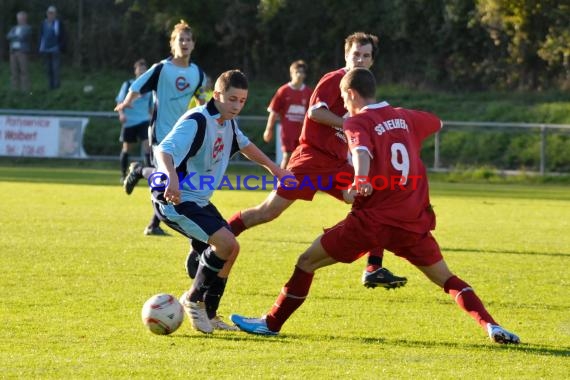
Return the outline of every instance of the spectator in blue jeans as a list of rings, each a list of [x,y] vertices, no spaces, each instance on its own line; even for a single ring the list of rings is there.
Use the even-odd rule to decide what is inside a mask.
[[[53,5],[48,7],[46,14],[46,18],[42,23],[40,29],[40,42],[39,51],[45,58],[47,72],[49,80],[49,88],[52,89],[60,88],[60,67],[61,55],[65,50],[65,32],[63,24],[57,17],[57,9]]]

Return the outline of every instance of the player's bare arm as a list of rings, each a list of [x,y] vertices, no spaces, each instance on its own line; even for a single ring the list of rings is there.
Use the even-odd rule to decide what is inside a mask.
[[[263,138],[264,142],[268,143],[273,139],[274,131],[274,126],[276,122],[277,122],[279,118],[278,114],[270,110],[268,120],[266,126],[263,136]]]
[[[137,99],[140,95],[140,93],[129,90],[124,100],[115,107],[114,111],[119,112],[125,109],[126,108],[132,108],[132,102]]]
[[[125,124],[127,120],[126,117],[125,112],[124,114],[123,110],[119,110],[118,112],[119,116],[119,120],[121,124]]]
[[[180,199],[181,193],[179,187],[179,183],[177,174],[174,166],[173,159],[171,155],[167,153],[158,151],[156,157],[159,166],[159,170],[162,170],[167,175],[169,180],[164,195],[166,201],[176,204],[180,203]]]
[[[350,153],[352,153],[354,169],[355,169],[355,176],[352,188],[349,192],[352,190],[356,192],[357,195],[368,196],[372,194],[373,189],[368,177],[370,165],[370,156],[368,151],[361,149],[355,149]]]
[[[316,109],[309,109],[308,113],[308,117],[312,120],[321,124],[327,125],[336,129],[342,128],[343,123],[344,119],[338,116],[326,108],[325,107],[321,107]]]
[[[254,144],[250,143],[239,151],[250,160],[255,162],[266,169],[270,173],[276,177],[281,181],[284,179],[284,183],[288,186],[293,186],[298,184],[298,182],[295,178],[293,173],[285,169],[283,169],[277,165],[268,157]]]

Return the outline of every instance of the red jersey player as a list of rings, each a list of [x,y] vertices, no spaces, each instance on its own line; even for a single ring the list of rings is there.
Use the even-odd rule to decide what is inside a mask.
[[[336,180],[338,173],[345,173],[351,176],[354,170],[347,160],[348,147],[342,129],[344,118],[347,113],[340,95],[339,83],[347,71],[356,67],[370,68],[376,55],[378,39],[375,35],[358,32],[345,38],[345,55],[346,67],[326,74],[321,78],[311,97],[308,111],[305,117],[300,139],[300,144],[292,154],[288,166],[299,181],[309,179],[313,186],[300,186],[294,189],[284,187],[280,184],[276,191],[271,192],[266,200],[258,206],[235,213],[228,221],[236,237],[246,229],[275,219],[296,200],[312,200],[319,188],[333,196],[348,203],[352,201],[348,194],[339,189],[340,184]],[[383,252],[379,250],[372,250],[368,260],[369,264],[363,275],[363,284],[368,287],[382,286],[388,289],[405,285],[407,278],[393,275],[390,271],[382,267]],[[196,263],[197,253],[190,253],[187,263]]]
[[[301,133],[302,126],[312,92],[312,89],[304,83],[306,77],[307,65],[303,60],[294,61],[290,66],[290,73],[291,81],[281,86],[276,92],[272,99],[268,108],[269,115],[266,127],[263,136],[265,142],[267,143],[271,141],[273,137],[273,128],[278,118],[281,123],[281,128],[280,135],[282,154],[281,167],[286,168],[289,158],[291,154],[299,144],[299,137]]]
[[[315,270],[339,262],[349,263],[359,258],[363,251],[375,247],[385,248],[404,258],[417,267],[433,282],[439,286],[455,300],[459,307],[471,315],[485,330],[493,342],[519,344],[519,337],[499,326],[487,311],[471,286],[452,273],[448,268],[441,254],[439,246],[430,232],[435,227],[435,216],[430,205],[427,180],[424,166],[419,156],[422,142],[427,136],[436,132],[441,128],[441,121],[434,115],[424,112],[393,108],[387,102],[375,103],[376,84],[373,74],[365,68],[357,68],[348,72],[340,84],[344,103],[352,116],[343,124],[355,169],[355,178],[352,187],[357,195],[351,211],[344,220],[324,232],[298,259],[293,275],[284,286],[268,314],[261,318],[247,318],[233,314],[230,319],[245,332],[263,335],[276,335],[289,317],[304,301],[308,294]],[[378,186],[371,178],[399,178],[398,186]],[[408,181],[413,175],[416,181]]]

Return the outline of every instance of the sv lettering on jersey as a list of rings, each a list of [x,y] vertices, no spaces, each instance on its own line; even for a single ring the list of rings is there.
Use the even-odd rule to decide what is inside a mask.
[[[379,124],[374,128],[378,135],[382,135],[382,134],[387,132],[388,131],[396,129],[403,129],[407,131],[409,130],[406,121],[403,119],[389,119]]]

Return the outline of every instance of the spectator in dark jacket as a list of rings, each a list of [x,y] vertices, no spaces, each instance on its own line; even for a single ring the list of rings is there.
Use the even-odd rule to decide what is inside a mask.
[[[65,31],[63,23],[57,18],[57,9],[53,5],[48,7],[46,14],[46,18],[42,23],[40,29],[40,44],[39,51],[45,58],[46,65],[50,89],[57,89],[60,85],[60,73],[61,55],[65,50]]]

